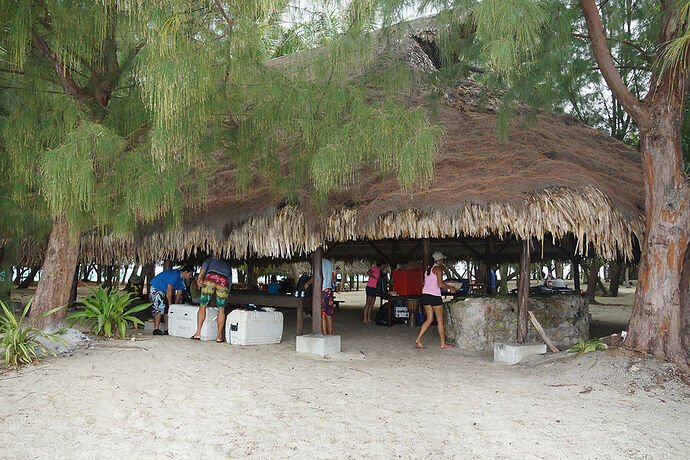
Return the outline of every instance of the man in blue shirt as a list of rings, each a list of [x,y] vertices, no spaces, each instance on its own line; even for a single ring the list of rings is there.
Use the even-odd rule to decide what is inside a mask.
[[[280,292],[281,286],[277,279],[276,275],[272,275],[271,278],[270,282],[267,288],[267,294],[279,294]]]
[[[167,312],[170,305],[174,303],[179,303],[182,293],[186,289],[184,281],[192,278],[194,269],[186,265],[182,270],[167,270],[154,277],[150,283],[149,298],[152,303],[152,310],[154,318],[154,335],[168,335],[168,316]],[[163,316],[165,325],[165,332],[160,332],[159,327],[161,316]],[[175,296],[173,303],[173,295]]]

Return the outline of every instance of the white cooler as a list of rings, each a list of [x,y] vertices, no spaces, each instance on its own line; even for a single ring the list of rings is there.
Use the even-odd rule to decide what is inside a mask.
[[[225,336],[228,343],[240,345],[279,344],[282,338],[283,326],[283,314],[271,308],[264,308],[263,311],[255,311],[239,309],[235,309],[231,311],[227,318],[225,328]]]
[[[199,307],[194,305],[182,304],[174,304],[169,307],[168,315],[168,327],[169,335],[179,337],[190,338],[195,334],[197,327],[197,314]],[[201,340],[216,340],[218,333],[217,323],[218,309],[214,307],[206,307],[206,318],[202,326],[200,336]]]

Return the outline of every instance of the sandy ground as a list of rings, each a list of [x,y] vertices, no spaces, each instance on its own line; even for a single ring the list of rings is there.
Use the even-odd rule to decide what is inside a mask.
[[[435,329],[425,335],[426,351],[412,348],[417,329],[397,324],[392,328],[360,325],[359,294],[338,295],[347,302],[335,320],[336,333],[342,334],[343,352],[327,359],[295,353],[295,310],[286,311],[283,341],[277,345],[246,347],[135,333],[135,341],[98,341],[61,358],[52,358],[18,371],[0,371],[0,458],[397,458],[687,458],[690,451],[690,388],[673,375],[673,369],[622,349],[577,356],[564,353],[536,358],[513,367],[493,363],[489,356],[456,349],[440,350]]]

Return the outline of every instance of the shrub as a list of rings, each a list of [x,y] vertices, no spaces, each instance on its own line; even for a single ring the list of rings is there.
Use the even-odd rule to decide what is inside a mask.
[[[97,291],[92,289],[92,295],[82,301],[80,306],[81,310],[74,313],[68,317],[72,322],[72,327],[75,323],[84,324],[91,327],[90,332],[98,335],[113,336],[113,332],[120,338],[125,338],[127,321],[137,324],[143,325],[143,321],[131,315],[149,308],[151,302],[137,305],[127,310],[126,309],[136,299],[132,299],[133,293],[128,293],[121,295],[116,291],[105,290],[101,286]]]
[[[17,368],[23,365],[35,363],[39,361],[38,351],[56,356],[55,352],[38,341],[39,338],[44,338],[56,342],[66,343],[62,339],[55,334],[51,334],[45,333],[36,328],[24,326],[24,319],[30,308],[31,300],[26,306],[18,321],[14,313],[7,303],[0,299],[0,334],[2,334],[0,341],[5,359],[5,365],[7,369],[12,365]],[[41,316],[44,317],[54,313],[64,307],[58,307]]]
[[[577,341],[579,342],[568,351],[571,353],[586,353],[598,350],[602,350],[606,349],[606,346],[602,340],[597,338],[587,340],[589,341],[585,342],[581,339]]]

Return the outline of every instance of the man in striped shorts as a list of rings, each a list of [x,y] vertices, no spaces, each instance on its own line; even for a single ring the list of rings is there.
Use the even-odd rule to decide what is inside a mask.
[[[197,328],[196,332],[190,339],[199,340],[203,323],[206,317],[206,309],[214,293],[216,297],[216,305],[218,309],[218,315],[217,322],[218,330],[217,343],[223,342],[223,330],[225,322],[225,307],[229,293],[232,278],[230,266],[225,261],[210,257],[203,262],[197,280],[197,284],[201,290],[200,306],[197,315]]]

